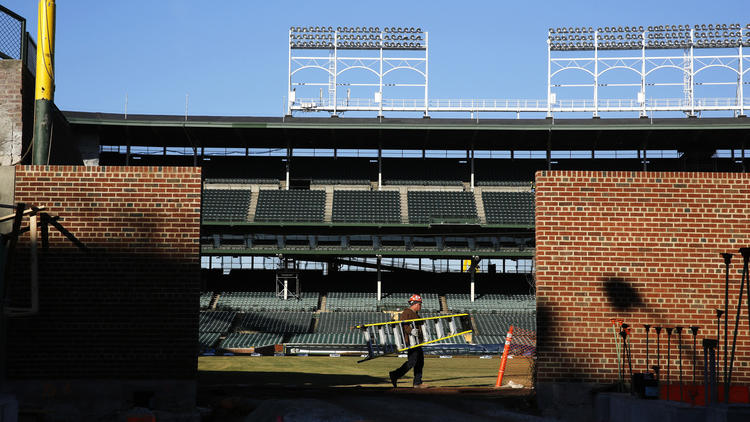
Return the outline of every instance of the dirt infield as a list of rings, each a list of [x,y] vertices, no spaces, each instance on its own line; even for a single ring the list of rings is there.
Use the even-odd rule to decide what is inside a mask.
[[[411,372],[399,381],[399,388],[393,389],[388,378],[388,372],[403,364],[404,358],[384,357],[357,364],[358,357],[296,356],[277,357],[221,356],[199,357],[198,389],[200,405],[213,409],[211,421],[273,421],[282,420],[286,422],[341,421],[413,421],[411,409],[419,409],[422,421],[536,421],[529,358],[516,358],[508,361],[502,388],[494,389],[500,358],[458,357],[449,358],[426,357],[423,380],[430,388],[420,389],[411,388],[412,379]],[[506,385],[510,381],[525,388],[511,388]]]

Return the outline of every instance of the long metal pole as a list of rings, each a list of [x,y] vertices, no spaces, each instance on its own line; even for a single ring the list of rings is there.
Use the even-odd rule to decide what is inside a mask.
[[[738,97],[739,105],[739,115],[744,116],[744,64],[743,62],[744,58],[743,51],[743,47],[741,43],[739,46],[739,68],[738,89],[739,99]]]
[[[382,31],[380,35],[379,50],[380,57],[379,62],[379,94],[380,98],[379,107],[379,112],[378,117],[383,117],[383,102],[384,98],[383,91],[383,44],[384,34]]]
[[[593,91],[594,99],[594,108],[593,117],[599,117],[598,114],[598,79],[599,75],[598,70],[598,31],[595,31],[594,56],[594,68],[595,66],[594,75],[594,93]]]
[[[690,55],[689,60],[690,58],[690,76],[689,74],[690,82],[690,106],[691,110],[690,115],[691,117],[695,116],[694,91],[695,87],[694,74],[694,40],[693,42],[694,29],[691,29],[691,34]]]
[[[546,118],[552,118],[551,105],[551,47],[550,34],[548,31],[547,48],[548,61],[547,84],[547,113]],[[595,41],[596,44],[596,38]]]
[[[49,164],[49,157],[53,118],[52,114],[54,99],[54,59],[55,37],[55,0],[38,0],[38,34],[37,39],[39,44],[37,48],[35,102],[32,163],[39,165]]]
[[[337,72],[338,74],[337,67],[337,53],[338,35],[338,31],[335,31],[334,40],[334,59],[333,82],[333,116],[337,116]]]
[[[645,30],[642,34],[642,46],[641,50],[642,54],[641,61],[641,84],[642,106],[641,117],[647,117],[646,108],[646,62],[645,58],[646,44],[646,34]]]
[[[730,265],[732,257],[732,253],[721,253],[726,267],[725,292],[725,309],[727,313],[727,317],[724,318],[724,402],[729,403],[729,390],[728,367],[728,333],[729,299],[729,279]]]
[[[291,37],[292,31],[290,28],[289,33],[288,58],[288,76],[287,107],[286,114],[291,116],[292,92],[292,83],[291,60]]]
[[[424,117],[429,117],[429,107],[428,100],[429,80],[429,49],[428,32],[425,32],[425,81],[424,100],[425,104],[424,105]]]

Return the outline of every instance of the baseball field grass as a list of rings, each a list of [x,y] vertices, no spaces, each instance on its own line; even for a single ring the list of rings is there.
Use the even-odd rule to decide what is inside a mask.
[[[406,358],[392,357],[383,357],[361,363],[356,362],[362,358],[349,356],[334,357],[324,356],[200,356],[198,362],[199,382],[205,385],[223,384],[290,387],[392,387],[388,378],[388,372],[398,367],[404,362]],[[458,388],[470,388],[493,387],[497,378],[500,361],[498,357],[487,359],[466,356],[449,358],[425,357],[423,382],[431,387]],[[508,361],[503,381],[504,386],[508,383],[530,387],[532,382],[531,359],[517,357]],[[413,379],[411,370],[399,383],[399,387],[411,387]]]

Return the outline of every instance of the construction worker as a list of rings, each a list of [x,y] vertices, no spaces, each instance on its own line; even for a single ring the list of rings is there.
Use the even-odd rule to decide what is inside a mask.
[[[424,354],[421,346],[407,350],[407,360],[401,367],[388,373],[394,389],[396,387],[398,379],[405,375],[410,369],[414,368],[414,377],[413,384],[414,388],[424,388],[425,386],[422,382],[422,372],[424,364]],[[403,310],[398,320],[409,320],[421,318],[418,314],[422,307],[422,299],[420,295],[414,294],[408,300],[409,307]],[[417,344],[420,344],[419,329],[413,329],[414,326],[421,327],[422,320],[416,323],[406,323],[402,324],[405,338],[408,341],[409,336],[414,336]]]

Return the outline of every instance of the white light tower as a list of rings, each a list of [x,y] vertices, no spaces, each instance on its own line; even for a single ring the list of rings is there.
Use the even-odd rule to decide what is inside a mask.
[[[731,111],[736,115],[745,115],[744,81],[750,59],[742,50],[750,45],[750,23],[744,30],[740,24],[728,24],[672,25],[592,28],[588,27],[550,28],[548,34],[548,103],[556,103],[557,107],[548,106],[548,117],[554,111],[567,112],[591,112],[595,118],[603,111],[617,112],[634,111],[644,118],[648,112],[665,111],[680,111],[692,117],[703,111]],[[736,98],[696,98],[695,91],[696,84],[702,87],[723,86],[736,86]],[[683,86],[684,98],[650,100],[647,96],[646,87]],[[621,100],[601,99],[600,92],[603,87],[639,87],[636,99]],[[583,101],[563,101],[553,88],[588,87],[592,88],[592,99]],[[640,79],[639,83],[617,82],[603,83],[601,77],[617,68],[634,72]],[[552,83],[563,72],[572,70],[582,71],[591,75],[591,83]],[[712,73],[711,80],[696,82],[696,76],[711,68],[721,68],[730,71],[731,78],[721,79]],[[656,80],[654,73],[667,69],[680,70],[681,80]],[[601,55],[604,50],[619,50],[620,54]],[[706,51],[710,54],[699,54],[696,50]]]
[[[420,28],[408,27],[341,27],[321,26],[295,27],[289,29],[289,61],[287,115],[301,111],[325,111],[334,116],[347,111],[375,111],[380,116],[386,111],[422,111],[425,117],[429,117],[428,90],[428,34]],[[383,87],[396,88],[422,88],[424,98],[394,100],[384,95]],[[338,86],[350,87],[371,87],[369,98],[339,97]],[[377,78],[377,82],[343,80],[342,74],[358,69],[368,72]],[[301,96],[297,88],[304,91],[305,87],[325,87],[331,94],[327,99]],[[418,82],[414,83],[406,81],[391,73],[400,70],[407,70],[416,73]],[[327,75],[327,83],[310,72],[302,71],[316,69]]]

